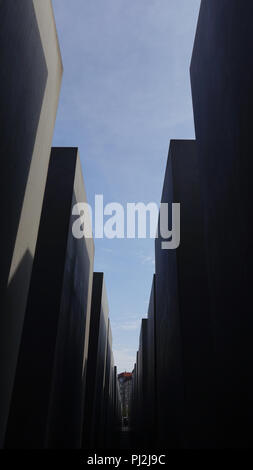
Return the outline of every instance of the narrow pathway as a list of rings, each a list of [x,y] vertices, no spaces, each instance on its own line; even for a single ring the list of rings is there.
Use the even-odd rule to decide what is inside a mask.
[[[133,433],[129,427],[122,427],[120,433],[120,437],[119,441],[120,445],[120,449],[122,449],[131,450],[134,446]]]

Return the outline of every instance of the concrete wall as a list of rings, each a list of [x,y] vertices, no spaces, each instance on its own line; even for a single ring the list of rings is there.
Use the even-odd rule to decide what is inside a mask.
[[[156,240],[156,318],[158,421],[158,445],[175,448],[190,447],[204,447],[209,444],[213,428],[212,417],[212,406],[213,350],[212,331],[209,312],[209,302],[204,247],[203,224],[197,154],[195,141],[171,141],[163,189],[162,202],[169,203],[169,213],[172,202],[181,202],[181,244],[177,250],[162,250],[160,235]],[[171,227],[171,215],[168,226]]]
[[[114,392],[114,432],[115,440],[114,438],[115,447],[117,447],[117,443],[119,439],[119,433],[121,426],[121,419],[122,415],[121,410],[121,403],[120,388],[118,379],[117,366],[114,366],[114,378],[113,382]]]
[[[114,431],[114,425],[113,418],[114,414],[113,407],[114,403],[113,394],[114,368],[114,361],[112,347],[112,333],[111,329],[110,320],[108,322],[108,332],[107,347],[106,368],[106,372],[104,394],[104,417],[103,421],[104,433],[104,440],[106,448],[114,448],[114,437],[115,439]]]
[[[68,239],[62,291],[60,321],[58,329],[57,348],[55,359],[54,381],[52,391],[48,441],[47,446],[53,448],[80,448],[81,444],[83,408],[83,402],[85,394],[89,336],[94,257],[94,243],[92,238],[77,240],[72,237],[72,224],[76,217],[70,217]],[[71,210],[76,203],[87,202],[80,161],[77,156]],[[62,149],[54,149],[59,155],[59,160],[62,161]]]
[[[156,350],[157,346],[156,341],[156,294],[155,276],[154,274],[152,285],[149,304],[148,312],[147,335],[147,369],[148,367],[147,376],[147,399],[148,417],[147,426],[148,444],[152,447],[156,443],[157,429],[157,369]]]
[[[85,202],[86,196],[81,174],[78,152],[76,148],[54,148],[52,150],[33,268],[29,297],[23,332],[8,424],[6,448],[78,448],[81,444],[83,401],[85,384],[84,365],[87,360],[87,331],[89,324],[94,250],[92,239],[75,239],[72,234],[72,208],[76,201]]]
[[[103,445],[103,435],[101,438],[101,425],[103,428],[103,411],[102,406],[104,398],[104,391],[106,372],[107,338],[108,338],[108,317],[109,311],[106,290],[103,273],[94,273],[93,280],[93,284],[91,310],[90,331],[87,370],[87,388],[85,398],[83,429],[83,448],[94,448]]]
[[[138,398],[138,408],[137,412],[138,416],[138,419],[136,427],[136,435],[139,448],[146,448],[148,441],[148,429],[147,427],[149,418],[148,399],[148,350],[147,335],[148,319],[142,319],[139,344],[139,349],[137,362]]]
[[[1,378],[0,397],[0,446],[2,446],[4,437],[24,316],[36,242],[45,185],[62,74],[62,67],[51,3],[49,0],[24,0],[20,2],[1,0],[0,5],[0,60],[1,64],[0,77],[0,152],[2,164],[2,182],[0,190],[0,209],[3,222],[0,237],[0,244],[2,248],[0,274],[0,374]]]
[[[108,303],[104,278],[104,273],[94,273],[93,280],[89,343],[87,369],[87,383],[85,399],[83,426],[83,448],[88,449],[97,449],[116,448],[119,443],[119,428],[121,424],[121,406],[119,385],[117,375],[117,370],[114,365],[114,361],[112,349],[112,336],[110,322],[108,317],[109,313]]]
[[[253,412],[253,372],[252,368],[253,350],[252,336],[253,330],[253,318],[251,310],[251,281],[253,265],[252,248],[252,211],[251,202],[253,197],[252,176],[253,165],[252,154],[253,63],[252,48],[253,43],[252,26],[253,5],[251,0],[240,3],[236,0],[202,0],[191,66],[191,77],[196,135],[198,147],[205,225],[205,243],[210,291],[210,304],[214,328],[216,363],[216,385],[217,445],[223,447],[236,447],[253,446],[251,427]]]

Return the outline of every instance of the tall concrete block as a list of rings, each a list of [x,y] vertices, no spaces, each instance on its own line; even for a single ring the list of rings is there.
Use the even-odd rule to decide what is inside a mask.
[[[101,437],[101,424],[103,425],[104,414],[102,406],[104,402],[104,392],[106,373],[107,339],[108,339],[108,318],[109,312],[104,275],[103,273],[94,273],[93,280],[90,328],[88,357],[87,368],[87,387],[85,395],[84,417],[83,438],[83,448],[100,448],[104,446],[103,437]]]
[[[138,421],[136,430],[137,432],[137,436],[138,444],[140,448],[144,448],[148,445],[147,426],[149,417],[148,404],[148,348],[147,337],[148,319],[142,319],[141,329],[140,334],[139,349],[138,356],[138,372],[137,370],[138,378]]]
[[[131,428],[135,430],[136,425],[137,405],[137,374],[136,369],[137,367],[135,362],[132,377],[131,397],[130,398],[129,418],[129,423]]]
[[[96,426],[96,431],[99,436],[99,441],[101,446],[107,447],[107,442],[111,440],[109,435],[110,431],[108,420],[110,419],[110,413],[109,409],[110,405],[110,390],[111,372],[112,350],[112,335],[110,321],[108,318],[107,333],[106,349],[105,356],[105,363],[103,384],[103,388],[102,399],[100,403],[100,422]]]
[[[134,424],[135,432],[137,433],[140,426],[141,415],[140,411],[141,407],[140,400],[140,388],[139,369],[139,349],[136,354],[136,379],[135,384],[136,388],[135,399],[135,410],[136,412],[134,416]]]
[[[252,245],[253,231],[251,202],[253,198],[252,176],[253,168],[252,152],[253,62],[252,50],[253,44],[252,24],[253,6],[252,1],[246,0],[241,4],[236,0],[202,0],[191,66],[191,77],[196,136],[198,146],[205,226],[206,253],[210,291],[210,305],[215,335],[217,420],[217,445],[223,447],[247,447],[253,445],[252,432],[253,404],[252,400],[253,386],[253,345],[252,341],[253,327],[251,284],[253,266]]]
[[[113,378],[114,362],[112,348],[112,333],[111,329],[110,320],[108,320],[108,328],[107,347],[106,364],[105,375],[104,398],[104,404],[103,408],[104,416],[103,420],[104,436],[103,441],[108,449],[113,447],[113,426],[114,424],[112,420],[113,414]]]
[[[0,273],[0,372],[1,381],[0,392],[0,448],[3,444],[11,395],[27,299],[43,199],[61,81],[62,67],[51,2],[50,0],[24,0],[20,3],[13,0],[1,0],[0,5],[0,148],[1,167],[0,208],[2,220],[0,235],[0,246],[2,247]]]
[[[27,309],[25,318],[8,423],[6,442],[6,448],[77,448],[81,446],[81,439],[84,390],[85,390],[92,283],[94,248],[92,239],[75,239],[72,234],[72,208],[76,202],[87,202],[82,176],[78,150],[74,148],[53,148],[52,150],[34,261]]]
[[[148,443],[151,447],[155,445],[157,433],[157,380],[156,347],[157,349],[156,340],[156,295],[155,276],[154,274],[153,279],[148,311],[147,336],[147,400],[148,416],[147,429]]]
[[[171,203],[176,202],[181,204],[181,244],[177,250],[163,250],[161,244],[160,229],[155,243],[156,259],[156,337],[157,379],[158,446],[174,448],[209,447],[213,429],[212,416],[212,400],[213,354],[212,331],[210,322],[208,290],[204,248],[203,223],[198,168],[198,161],[195,141],[171,141],[162,196],[162,203],[169,203],[169,228],[171,228]]]
[[[121,403],[120,390],[119,383],[118,379],[117,366],[114,366],[114,378],[113,382],[114,390],[114,434],[115,438],[114,441],[115,443],[119,442],[119,433],[121,426],[121,414],[122,416],[121,409]],[[117,445],[114,446],[117,447]]]

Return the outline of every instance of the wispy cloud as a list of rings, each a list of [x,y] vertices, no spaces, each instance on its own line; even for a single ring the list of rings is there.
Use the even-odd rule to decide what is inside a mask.
[[[103,251],[107,253],[113,253],[113,250],[108,248],[102,248]]]
[[[121,348],[123,349],[118,349],[114,350],[114,357],[116,365],[118,365],[118,373],[125,371],[127,371],[131,372],[133,369],[136,358],[136,357],[132,350],[125,348]]]
[[[54,146],[79,146],[88,201],[92,204],[95,194],[104,194],[106,201],[129,202],[160,202],[170,138],[194,138],[194,129],[190,86],[189,67],[200,0],[141,0],[127,2],[123,0],[53,0],[64,66],[63,82],[55,132]],[[110,317],[115,323],[113,330],[113,338],[115,345],[115,360],[120,370],[132,368],[139,339],[138,322],[146,313],[155,261],[153,240],[105,240],[95,240],[95,270],[104,271],[110,308]],[[138,313],[131,315],[125,315],[125,311]]]
[[[114,330],[128,331],[132,331],[139,330],[140,328],[141,320],[139,319],[135,319],[137,320],[131,320],[123,322],[118,323],[113,323],[113,326]]]
[[[140,259],[142,264],[150,264],[154,266],[155,264],[155,259],[154,255],[147,255],[143,253],[138,253],[137,255],[139,259]]]

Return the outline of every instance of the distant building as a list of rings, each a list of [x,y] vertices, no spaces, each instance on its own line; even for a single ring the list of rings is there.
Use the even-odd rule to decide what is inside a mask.
[[[124,417],[128,417],[129,415],[129,408],[130,396],[132,381],[132,373],[130,372],[124,372],[120,374],[119,373],[118,378],[120,386],[120,390],[122,405],[122,416]]]

